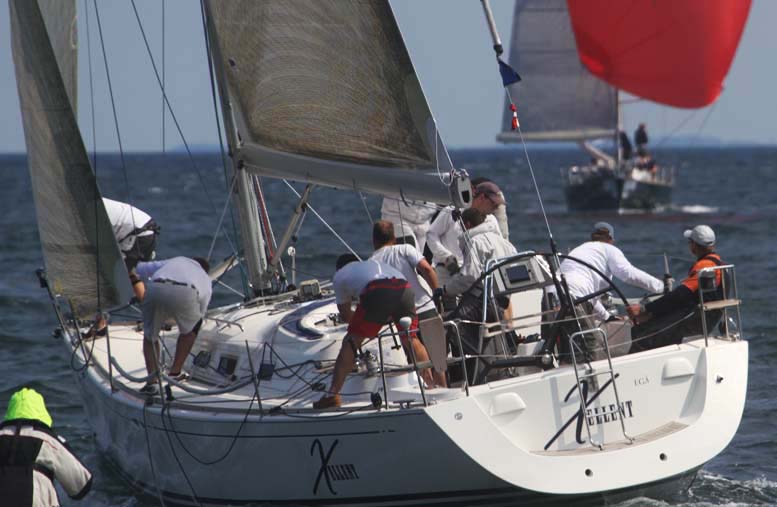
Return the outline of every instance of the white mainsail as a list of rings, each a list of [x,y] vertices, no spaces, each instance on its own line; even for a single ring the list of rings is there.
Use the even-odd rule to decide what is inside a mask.
[[[515,5],[509,59],[510,65],[523,75],[531,77],[510,86],[510,92],[517,106],[524,140],[559,141],[583,140],[614,136],[618,122],[617,101],[617,90],[592,75],[580,61],[569,15],[566,0],[518,0]],[[512,113],[505,107],[501,133],[497,135],[497,140],[503,142],[519,142],[517,133],[511,130]]]
[[[367,2],[348,0],[279,0],[262,2],[210,0],[206,1],[212,49],[224,80],[220,90],[228,95],[235,127],[240,137],[237,156],[249,171],[263,175],[341,188],[467,206],[469,186],[456,179],[450,190],[436,175],[448,175],[453,168],[422,91],[388,1]]]
[[[40,2],[33,0],[11,0],[9,4],[12,38],[12,47],[39,232],[50,290],[67,300],[75,316],[84,317],[99,309],[106,309],[128,303],[132,293],[126,270],[101,199],[99,190],[79,131],[70,97],[75,97],[75,57],[69,48],[74,46],[72,26],[75,11],[74,2]],[[41,7],[64,7],[69,3],[73,14],[47,15],[45,23]],[[68,46],[56,51],[51,44]],[[53,33],[50,40],[46,27]]]

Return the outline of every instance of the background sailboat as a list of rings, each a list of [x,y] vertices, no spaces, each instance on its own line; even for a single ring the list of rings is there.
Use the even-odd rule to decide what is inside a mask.
[[[577,141],[594,161],[562,171],[568,207],[573,210],[620,209],[654,209],[671,203],[672,169],[659,167],[650,172],[634,168],[640,163],[622,159],[618,137],[621,127],[621,104],[618,92],[624,91],[641,98],[673,107],[698,108],[712,103],[721,93],[723,81],[732,61],[749,12],[750,2],[700,1],[655,2],[649,1],[619,2],[560,0],[518,0],[515,5],[509,62],[525,77],[522,82],[511,86],[511,93],[517,104],[524,141]],[[520,137],[511,128],[511,113],[506,109],[501,133],[496,138],[501,142],[520,142]],[[591,145],[589,140],[613,139],[614,152],[611,156]]]

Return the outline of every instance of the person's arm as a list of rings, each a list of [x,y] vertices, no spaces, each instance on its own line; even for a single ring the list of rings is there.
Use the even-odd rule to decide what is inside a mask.
[[[456,225],[452,220],[450,209],[444,209],[439,214],[435,220],[431,224],[427,234],[427,243],[434,256],[434,261],[439,262],[451,256],[456,255],[443,245],[441,238],[446,231],[452,226]]]
[[[134,270],[137,275],[141,280],[145,281],[151,278],[151,276],[167,262],[167,260],[160,260],[162,261],[139,262]]]
[[[612,316],[606,309],[598,297],[593,299],[593,313],[596,320],[600,322],[605,322]]]
[[[504,239],[509,240],[509,227],[506,210],[506,204],[500,204],[493,213],[498,223],[501,234]],[[502,192],[498,194],[504,199]]]
[[[459,272],[454,275],[445,285],[445,293],[449,295],[458,295],[468,290],[478,279],[483,271],[479,259],[479,253],[475,244],[473,244],[471,249],[469,249],[465,252],[463,265]]]
[[[422,258],[416,265],[416,270],[429,285],[432,290],[436,290],[439,286],[438,278],[436,272],[426,259]]]
[[[607,248],[608,254],[608,267],[615,277],[630,285],[638,287],[653,293],[659,293],[663,291],[664,285],[662,281],[635,267],[628,261],[622,251],[616,247]]]
[[[49,434],[49,438],[45,438],[38,456],[37,462],[50,469],[69,497],[76,500],[82,499],[91,489],[92,481],[92,475],[86,467],[75,455],[62,439]]]
[[[346,302],[348,303],[337,304],[337,306],[340,316],[344,322],[349,323],[354,313],[352,309],[352,306],[350,302]]]

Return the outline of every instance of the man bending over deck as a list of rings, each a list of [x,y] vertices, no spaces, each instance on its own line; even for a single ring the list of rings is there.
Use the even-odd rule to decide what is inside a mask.
[[[384,325],[391,321],[398,325],[400,318],[408,316],[413,318],[410,329],[417,329],[418,323],[414,303],[414,296],[409,283],[398,270],[374,260],[360,261],[352,254],[344,254],[337,259],[337,272],[332,280],[339,312],[343,320],[349,324],[348,329],[335,363],[332,382],[327,393],[312,405],[314,409],[323,409],[341,406],[340,392],[348,374],[353,369],[357,350],[365,339],[377,336]],[[417,362],[425,362],[429,360],[427,351],[414,332],[409,332],[409,345],[407,333],[400,334],[403,345],[412,347]],[[424,369],[421,374],[428,385],[433,385],[430,369]],[[358,296],[359,302],[356,310],[352,311],[352,300]]]
[[[168,376],[177,380],[185,380],[187,376],[182,369],[197,336],[212,295],[212,284],[208,275],[209,267],[207,260],[200,258],[175,257],[167,260],[143,263],[137,265],[137,273],[147,284],[146,294],[142,303],[143,324],[144,332],[143,352],[147,371],[151,377],[141,392],[154,395],[157,386],[155,380],[159,364],[159,333],[165,320],[174,319],[177,323],[179,334],[172,364],[169,370]]]

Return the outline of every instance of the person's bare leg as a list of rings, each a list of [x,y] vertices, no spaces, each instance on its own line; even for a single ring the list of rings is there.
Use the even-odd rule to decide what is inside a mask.
[[[155,375],[158,370],[157,366],[159,363],[159,343],[158,341],[154,343],[144,339],[143,342],[143,352],[147,373],[150,375]]]
[[[354,350],[358,348],[364,339],[353,335],[347,334],[343,341],[335,363],[332,382],[328,394],[331,395],[339,394],[345,382],[346,377],[353,369],[355,362],[355,355]]]
[[[179,374],[183,367],[184,363],[192,349],[197,335],[195,331],[189,333],[180,335],[177,341],[175,353],[173,362],[168,373],[172,376]]]
[[[421,363],[430,361],[430,358],[426,349],[422,342],[416,336],[411,339],[411,344],[416,362]],[[437,384],[432,373],[433,368],[425,368],[420,371],[421,376],[428,387],[433,387]],[[445,385],[444,380],[442,385]]]

